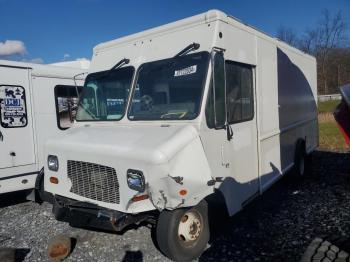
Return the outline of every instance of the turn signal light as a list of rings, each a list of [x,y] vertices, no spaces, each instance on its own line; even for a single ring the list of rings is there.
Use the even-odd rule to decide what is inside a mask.
[[[133,202],[136,202],[148,199],[150,197],[147,195],[142,195],[138,196],[134,196],[132,199]]]
[[[179,191],[179,193],[181,196],[185,196],[187,194],[187,190],[185,189],[183,189]]]
[[[54,184],[58,184],[59,182],[57,177],[50,177],[50,182]]]

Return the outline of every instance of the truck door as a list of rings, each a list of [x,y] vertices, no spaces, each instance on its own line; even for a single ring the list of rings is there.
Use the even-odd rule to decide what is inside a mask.
[[[206,105],[206,122],[207,126],[202,133],[203,144],[214,176],[217,183],[215,186],[222,194],[226,202],[229,214],[232,215],[239,211],[243,205],[259,192],[258,160],[257,155],[257,133],[254,109],[254,67],[238,63],[224,59],[224,53],[219,50],[214,50],[212,56],[212,77]]]
[[[0,178],[8,177],[5,168],[8,168],[27,165],[35,163],[35,155],[32,120],[30,95],[29,72],[27,68],[15,68],[0,66]]]
[[[228,141],[231,155],[229,156],[231,168],[231,175],[240,186],[238,190],[239,197],[243,205],[258,193],[259,189],[257,135],[257,129],[254,98],[255,97],[254,78],[254,68],[250,65],[235,62],[227,60],[225,62],[226,86],[227,125],[232,135]]]

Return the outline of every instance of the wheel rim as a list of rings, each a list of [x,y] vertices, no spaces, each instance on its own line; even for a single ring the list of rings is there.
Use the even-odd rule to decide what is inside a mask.
[[[184,213],[179,222],[178,232],[178,236],[180,240],[180,241],[183,245],[187,246],[192,244],[198,240],[201,234],[203,227],[202,217],[201,216],[198,212],[194,211],[188,211]]]

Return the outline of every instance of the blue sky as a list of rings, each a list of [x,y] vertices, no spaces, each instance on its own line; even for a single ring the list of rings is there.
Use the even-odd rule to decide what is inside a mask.
[[[6,44],[16,45],[18,51],[16,55],[3,55],[9,54],[11,50],[7,49],[7,53],[0,53],[2,59],[25,60],[32,60],[47,63],[84,58],[90,59],[92,55],[92,49],[96,44],[167,23],[203,12],[210,9],[220,9],[274,36],[280,25],[292,28],[298,33],[302,33],[305,29],[314,27],[320,19],[322,10],[327,9],[334,13],[342,9],[343,16],[350,28],[350,0],[240,0],[223,1],[195,0],[186,0],[168,1],[164,0],[146,1],[70,0],[48,0],[44,1],[38,0],[0,0],[0,51],[7,40],[17,40]]]

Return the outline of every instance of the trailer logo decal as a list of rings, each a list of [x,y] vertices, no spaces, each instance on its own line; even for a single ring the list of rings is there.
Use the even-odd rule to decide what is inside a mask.
[[[17,86],[0,86],[0,114],[1,126],[5,128],[23,127],[27,125],[27,119],[25,99],[25,91],[23,87]]]
[[[175,70],[174,77],[182,76],[196,73],[197,71],[197,65],[192,65],[192,66],[182,69],[178,70]]]
[[[4,99],[5,103],[5,107],[19,107],[20,105],[20,99],[6,98]]]

